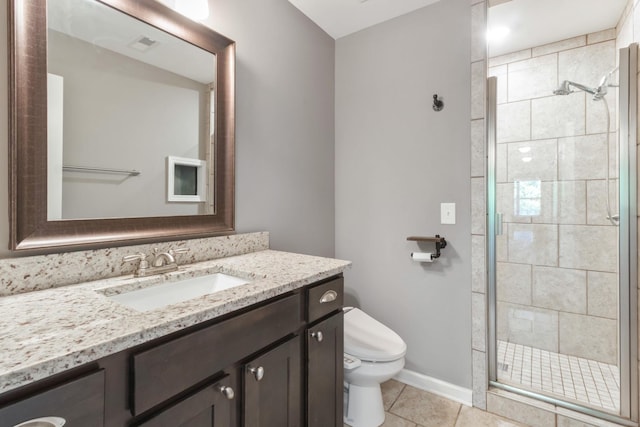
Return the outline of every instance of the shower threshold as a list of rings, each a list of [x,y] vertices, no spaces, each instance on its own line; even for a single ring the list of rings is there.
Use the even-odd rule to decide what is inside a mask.
[[[560,354],[523,345],[498,340],[497,369],[499,382],[558,397],[564,400],[572,401],[595,408],[618,414],[620,409],[620,378],[619,371],[617,366],[582,358]]]

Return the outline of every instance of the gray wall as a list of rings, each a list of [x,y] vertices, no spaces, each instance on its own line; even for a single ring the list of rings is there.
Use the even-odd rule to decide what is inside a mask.
[[[236,41],[237,48],[236,169],[236,228],[238,232],[265,230],[271,232],[271,247],[278,249],[332,257],[334,250],[334,41],[285,0],[211,0],[211,17],[206,24]],[[0,155],[0,257],[14,256],[8,251],[7,158]],[[6,75],[6,8],[0,8],[0,75]],[[7,129],[7,79],[0,80],[0,112],[0,129]],[[7,153],[7,133],[0,131],[0,153]]]
[[[237,192],[236,218],[238,231],[270,230],[271,248],[327,256],[334,255],[334,60],[335,42],[286,0],[218,0],[212,2],[209,25],[237,42],[237,81],[236,164]]]
[[[470,284],[470,157],[469,152],[470,82],[470,16],[468,0],[447,0],[341,39],[336,44],[336,257],[353,260],[353,268],[345,273],[348,292],[363,309],[396,331],[408,345],[405,368],[465,387],[471,387]],[[437,233],[446,237],[449,243],[438,262],[423,265],[410,261],[410,253],[417,250],[432,251],[433,245],[418,245],[405,239],[413,235],[433,235]],[[457,225],[440,225],[440,202],[456,202]],[[445,103],[444,111],[434,112],[431,106],[433,93],[441,94]]]

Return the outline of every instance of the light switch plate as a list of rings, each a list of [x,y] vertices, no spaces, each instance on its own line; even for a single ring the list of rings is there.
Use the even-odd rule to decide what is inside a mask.
[[[455,203],[441,203],[441,224],[456,224]]]

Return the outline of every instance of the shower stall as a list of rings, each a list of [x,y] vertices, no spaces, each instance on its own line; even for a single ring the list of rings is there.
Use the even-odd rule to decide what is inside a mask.
[[[507,55],[490,61],[487,94],[487,228],[489,380],[491,385],[598,417],[621,423],[638,417],[637,362],[637,204],[636,195],[637,45],[618,50],[615,41],[548,51],[525,59]]]

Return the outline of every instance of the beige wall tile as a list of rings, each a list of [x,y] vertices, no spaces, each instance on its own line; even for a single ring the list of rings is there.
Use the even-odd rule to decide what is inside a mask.
[[[496,277],[497,287],[496,285],[497,301],[527,305],[531,305],[532,285],[532,266],[527,264],[518,264],[498,262],[496,266]]]
[[[472,379],[472,396],[473,406],[482,409],[486,409],[486,391],[488,387],[487,360],[487,354],[483,352],[472,350],[472,362],[473,366]]]
[[[534,57],[542,55],[546,55],[552,53],[575,48],[585,46],[587,42],[587,38],[586,35],[579,36],[567,39],[537,47],[532,48],[532,54]]]
[[[587,34],[587,43],[590,44],[598,43],[609,40],[614,40],[616,37],[616,31],[614,27],[610,29],[604,30],[598,32]]]
[[[481,177],[485,176],[485,123],[484,119],[480,119],[471,121],[471,177]]]
[[[471,230],[472,234],[484,234],[486,225],[486,217],[485,184],[483,178],[472,178],[471,182],[472,198],[472,203],[471,212],[472,216],[471,221]]]
[[[617,324],[615,320],[561,312],[559,315],[559,343],[560,353],[589,359],[611,364],[617,364]]]
[[[557,87],[558,77],[558,55],[552,54],[508,64],[508,101],[512,102],[535,98],[551,96],[553,90]]]
[[[544,98],[535,99],[531,101],[531,122],[532,128],[531,133],[533,139],[545,139],[578,135],[583,135],[585,132],[585,97],[584,93],[574,93],[567,96],[552,96]]]
[[[511,183],[501,183],[496,185],[496,211],[503,214],[503,222],[506,223],[516,222],[521,223],[531,223],[531,215],[521,215],[519,210],[514,201],[515,198],[514,193],[514,189],[517,185],[517,183],[509,182]]]
[[[533,306],[555,310],[585,314],[587,311],[587,276],[585,271],[581,270],[575,270],[550,267],[542,267],[536,266],[533,270]]]
[[[508,67],[507,64],[489,68],[488,72],[488,76],[493,77],[497,77],[497,104],[502,104],[507,102],[508,76]]]
[[[519,305],[497,302],[497,333],[498,339],[524,345],[555,352],[558,352],[558,312],[554,311],[537,308],[525,305]]]
[[[594,225],[612,225],[607,218],[607,202],[605,190],[606,186],[605,180],[591,180],[587,182],[587,224]],[[619,205],[618,201],[617,180],[610,180],[609,187],[609,197],[612,215],[616,215],[619,211],[618,207]]]
[[[591,96],[587,96],[586,101],[586,133],[589,134],[602,133],[606,132],[607,112],[608,110],[609,118],[609,129],[612,133],[616,131],[617,121],[617,105],[615,93],[616,92],[612,91],[606,96],[606,104],[601,100],[593,100]]]
[[[480,2],[471,7],[471,62],[482,61],[485,59],[487,49],[485,40],[486,26],[486,14],[485,12],[486,8],[484,2]]]
[[[496,153],[496,182],[507,182],[507,144],[497,144]]]
[[[558,139],[558,151],[559,179],[564,180],[587,179],[602,179],[606,177],[607,162],[606,161],[607,155],[606,134],[579,136]]]
[[[489,62],[489,67],[494,67],[500,65],[506,64],[531,58],[531,49],[525,49],[523,50],[503,55],[490,57]]]
[[[486,351],[486,327],[487,323],[486,306],[486,295],[484,294],[474,292],[472,295],[472,349],[480,351]]]
[[[558,266],[558,226],[554,225],[532,224],[509,224],[509,242],[508,240],[509,250],[508,256],[510,262],[550,266]]]
[[[493,413],[503,416],[507,418],[521,422],[532,427],[549,427],[555,425],[555,414],[550,410],[546,410],[498,395],[494,393],[488,393],[488,410]]]
[[[524,427],[524,425],[498,416],[494,414],[474,408],[463,406],[458,417],[455,427]]]
[[[507,144],[508,157],[508,181],[554,180],[557,179],[558,164],[557,147],[557,140],[553,139],[547,140],[533,141],[518,143],[511,143]]]
[[[614,40],[565,51],[559,53],[558,64],[558,81],[568,80],[579,83],[589,87],[597,87],[602,77],[611,71],[616,65],[616,57],[615,42]],[[589,67],[584,65],[589,63]]]
[[[485,258],[485,236],[473,235],[471,238],[471,249],[472,289],[473,292],[486,293],[486,281]]]
[[[618,319],[618,278],[616,273],[606,273],[590,271],[587,274],[588,302],[588,308],[587,313],[590,315],[604,317],[614,319]]]
[[[617,272],[617,229],[612,226],[587,226],[559,225],[559,266],[565,268],[569,268],[610,272]]]
[[[503,226],[503,234],[496,236],[496,257],[497,261],[502,262],[508,262],[508,248],[509,228],[509,224],[505,223]]]
[[[532,217],[533,223],[583,224],[586,222],[586,181],[555,181],[541,183],[542,194],[540,215]]]
[[[563,408],[557,406],[556,410],[557,414],[557,426],[560,427],[619,427],[620,424],[608,422],[601,419],[592,417],[585,414],[580,413]]]
[[[485,97],[486,89],[486,65],[485,61],[479,61],[471,64],[471,118],[476,119],[483,118],[485,114],[485,105],[486,101]]]
[[[517,102],[499,105],[497,107],[497,141],[500,143],[504,142],[527,141],[531,139],[531,101]]]

